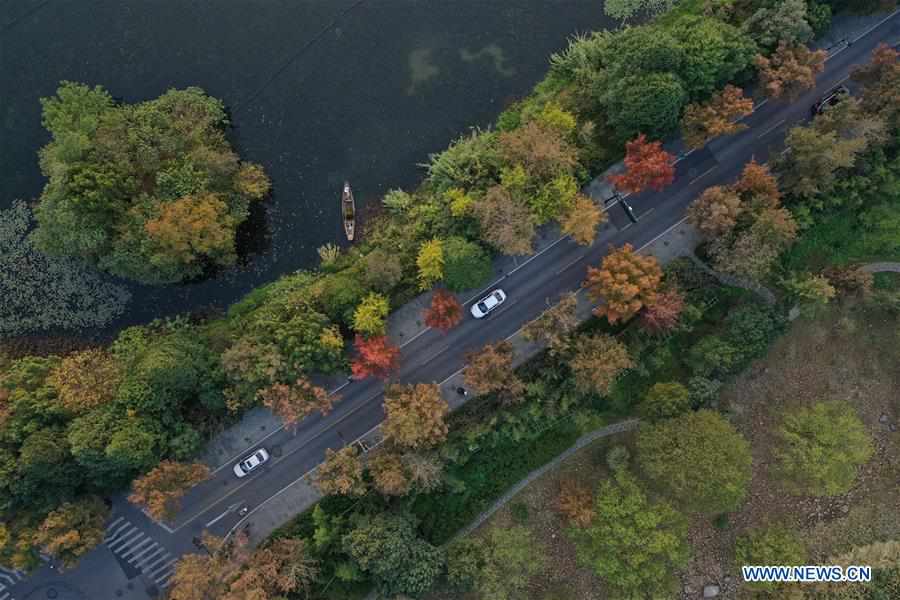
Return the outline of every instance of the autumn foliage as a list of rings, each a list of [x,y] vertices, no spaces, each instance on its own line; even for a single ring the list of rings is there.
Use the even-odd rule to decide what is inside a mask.
[[[852,73],[852,79],[863,85],[862,104],[863,110],[884,118],[889,121],[895,123],[900,115],[900,53],[892,47],[882,43],[873,52],[871,61],[855,69]]]
[[[608,176],[608,180],[620,190],[631,193],[638,193],[649,187],[659,192],[672,183],[675,177],[674,156],[664,150],[661,142],[647,142],[646,135],[642,134],[633,140],[626,143],[626,155],[624,162],[626,169],[624,173]]]
[[[585,485],[573,479],[566,479],[561,482],[556,504],[558,511],[573,525],[583,528],[589,526],[595,515],[593,496],[590,489]]]
[[[368,467],[373,478],[375,487],[383,496],[402,496],[409,492],[411,485],[405,466],[400,456],[395,453],[382,451],[369,457]]]
[[[308,598],[311,586],[318,576],[319,572],[318,562],[310,556],[310,551],[304,539],[293,537],[280,537],[253,552],[234,581],[230,583],[229,591],[221,600],[268,600],[303,591]]]
[[[80,414],[112,401],[122,380],[122,370],[120,364],[105,350],[91,349],[71,354],[66,357],[50,376],[49,382],[57,391],[59,401],[67,410],[75,414]]]
[[[560,217],[561,230],[565,234],[570,236],[577,244],[585,246],[592,244],[596,236],[598,226],[608,220],[608,214],[599,208],[592,199],[582,194],[577,194],[573,207]]]
[[[557,353],[564,345],[566,336],[577,327],[579,321],[576,313],[577,303],[577,297],[575,293],[567,293],[560,298],[559,302],[546,310],[535,319],[525,324],[522,329],[523,336],[526,340],[545,343],[549,346],[551,353]]]
[[[351,370],[354,378],[362,379],[371,375],[385,380],[399,367],[400,349],[390,343],[386,336],[380,336],[367,338],[357,335],[355,339],[355,347],[358,355],[351,363]]]
[[[180,509],[180,500],[189,488],[208,478],[210,473],[209,468],[201,463],[182,463],[171,461],[162,461],[158,466],[143,476],[135,480],[133,484],[133,491],[129,498],[130,502],[143,506],[153,519],[160,520],[170,519]]]
[[[229,264],[235,260],[234,237],[236,219],[230,215],[228,205],[214,194],[208,193],[196,196],[186,196],[171,202],[163,203],[158,217],[146,222],[145,229],[148,236],[157,245],[159,253],[165,256],[167,261],[189,264],[199,261],[204,257],[216,257],[216,261],[222,264]]]
[[[433,294],[430,308],[425,311],[425,324],[429,327],[440,330],[442,333],[446,333],[462,319],[462,307],[454,295],[442,289],[437,289]]]
[[[51,511],[40,525],[33,539],[34,545],[40,547],[41,551],[58,559],[67,567],[74,566],[80,557],[102,542],[105,534],[105,523],[109,510],[99,497],[87,497],[79,501],[65,503],[55,510]]]
[[[262,404],[268,408],[283,421],[286,428],[293,427],[313,412],[318,411],[323,415],[328,414],[338,397],[333,398],[322,388],[314,385],[306,378],[301,377],[292,385],[277,383],[263,389],[259,393]]]
[[[727,85],[723,90],[715,94],[707,103],[701,104],[694,103],[687,106],[682,119],[682,130],[683,138],[688,147],[695,149],[699,149],[712,139],[721,136],[734,134],[747,128],[737,120],[754,112],[752,99],[745,97],[742,89],[731,85]]]
[[[708,238],[715,238],[732,230],[743,210],[741,199],[735,190],[721,186],[713,186],[708,188],[695,200],[690,204],[687,210],[687,219],[699,232]]]
[[[600,268],[589,267],[587,277],[583,284],[592,300],[605,302],[593,310],[597,316],[606,316],[610,323],[628,319],[636,314],[646,305],[652,305],[656,299],[657,291],[662,279],[662,272],[655,257],[638,255],[630,244],[626,244],[621,248],[610,252],[603,260]]]
[[[466,385],[480,394],[496,393],[508,402],[514,402],[520,399],[524,389],[524,385],[518,378],[513,369],[514,350],[510,342],[505,341],[494,344],[488,344],[479,350],[471,352],[466,355],[467,365],[464,372],[464,380]]]
[[[336,452],[326,448],[325,459],[318,467],[314,477],[315,486],[325,495],[342,495],[355,496],[364,495],[366,488],[363,479],[363,467],[359,457],[357,448],[353,446],[347,446]]]
[[[607,334],[578,336],[573,342],[573,354],[569,362],[577,388],[584,392],[604,395],[608,394],[612,385],[623,371],[634,367],[634,363],[629,354],[626,346]]]
[[[656,300],[642,311],[639,318],[639,322],[642,328],[652,333],[661,333],[670,331],[678,325],[681,314],[684,308],[684,297],[677,289],[670,289],[657,295]]]
[[[382,427],[385,439],[399,446],[415,449],[435,446],[446,439],[448,428],[445,419],[448,412],[448,405],[441,395],[439,387],[435,384],[420,384],[411,385],[391,385],[386,389],[384,403],[386,417]]]
[[[758,69],[759,78],[768,97],[773,98],[779,98],[784,97],[792,101],[797,99],[799,95],[815,86],[816,76],[824,70],[824,62],[827,57],[827,52],[823,50],[810,51],[805,45],[792,46],[781,42],[772,57],[757,55],[754,61]]]

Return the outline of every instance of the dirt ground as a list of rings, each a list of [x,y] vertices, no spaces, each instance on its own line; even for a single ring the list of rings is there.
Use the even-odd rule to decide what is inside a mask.
[[[812,563],[836,556],[855,546],[900,537],[900,394],[900,321],[894,316],[859,305],[835,305],[815,317],[802,317],[792,324],[788,332],[774,344],[766,358],[756,362],[723,390],[722,403],[735,425],[753,445],[753,476],[746,504],[726,519],[693,518],[689,534],[693,557],[681,574],[682,600],[701,598],[704,585],[719,585],[719,598],[742,598],[733,551],[735,539],[747,529],[777,522],[797,531],[806,544]],[[783,411],[825,400],[845,400],[854,406],[873,439],[876,450],[872,459],[863,467],[853,488],[845,495],[824,499],[788,495],[772,470],[774,433]],[[630,434],[601,440],[568,459],[562,466],[529,486],[476,532],[479,537],[491,527],[507,527],[517,522],[514,513],[531,530],[545,560],[544,572],[533,579],[526,598],[536,600],[607,600],[601,581],[576,562],[574,547],[565,535],[567,524],[553,508],[560,482],[570,476],[595,488],[608,474],[604,454],[613,444],[630,444]],[[429,600],[476,599],[476,595],[442,594],[431,595]]]

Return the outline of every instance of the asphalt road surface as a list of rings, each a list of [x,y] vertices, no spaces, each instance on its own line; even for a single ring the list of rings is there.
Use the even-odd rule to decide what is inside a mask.
[[[618,205],[609,206],[611,229],[588,249],[566,238],[528,259],[487,288],[502,286],[509,298],[496,313],[483,320],[466,319],[446,335],[430,330],[407,342],[403,348],[399,382],[442,382],[462,369],[464,353],[508,337],[546,308],[546,300],[579,288],[589,265],[597,265],[611,244],[617,247],[627,242],[640,249],[683,220],[686,207],[705,187],[732,182],[750,159],[765,162],[772,151],[778,152],[787,129],[809,118],[811,105],[822,95],[846,80],[852,67],[867,61],[873,49],[881,42],[896,43],[900,36],[900,16],[896,13],[848,45],[833,49],[816,88],[793,103],[760,101],[754,113],[744,120],[749,129],[737,135],[715,141],[704,149],[687,154],[678,163],[675,184],[660,193],[645,193],[627,198],[639,220],[631,225]],[[256,507],[322,462],[326,448],[338,449],[363,435],[383,420],[382,383],[371,378],[349,383],[340,390],[342,399],[325,419],[317,415],[304,421],[296,431],[276,431],[263,443],[273,454],[269,462],[242,480],[233,475],[231,463],[225,465],[186,495],[179,518],[164,529],[151,521],[122,497],[116,499],[109,533],[111,554],[126,576],[140,570],[154,588],[164,588],[178,555],[198,551],[191,541],[205,529],[222,536],[240,522],[238,507]],[[45,567],[29,579],[0,594],[11,592],[17,600],[34,597],[32,591],[52,580],[73,588],[96,587],[99,567],[92,563],[91,568],[80,567],[61,575]],[[127,590],[126,597],[142,598],[138,590]]]

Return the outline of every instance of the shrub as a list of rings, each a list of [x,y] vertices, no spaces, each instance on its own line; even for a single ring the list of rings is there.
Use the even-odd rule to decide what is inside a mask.
[[[443,276],[444,282],[448,289],[458,292],[479,287],[485,284],[492,274],[492,263],[489,255],[479,244],[457,237],[450,237],[443,243],[444,261]]]
[[[680,383],[672,382],[670,383],[656,383],[649,390],[639,408],[641,415],[650,420],[656,420],[674,417],[690,409],[690,397],[688,389]]]
[[[609,450],[606,455],[606,462],[608,467],[614,472],[628,468],[630,460],[630,452],[626,446],[616,445]]]
[[[763,528],[752,530],[738,539],[735,546],[736,568],[747,565],[777,565],[792,566],[805,564],[807,553],[799,535],[780,526],[770,526]],[[773,590],[780,586],[774,583],[755,583],[750,586],[760,590]]]

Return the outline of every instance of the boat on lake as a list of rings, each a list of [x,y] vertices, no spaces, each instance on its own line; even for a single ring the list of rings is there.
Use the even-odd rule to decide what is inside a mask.
[[[342,214],[344,230],[348,241],[353,241],[355,232],[355,202],[349,182],[344,183],[341,203],[342,209]]]

